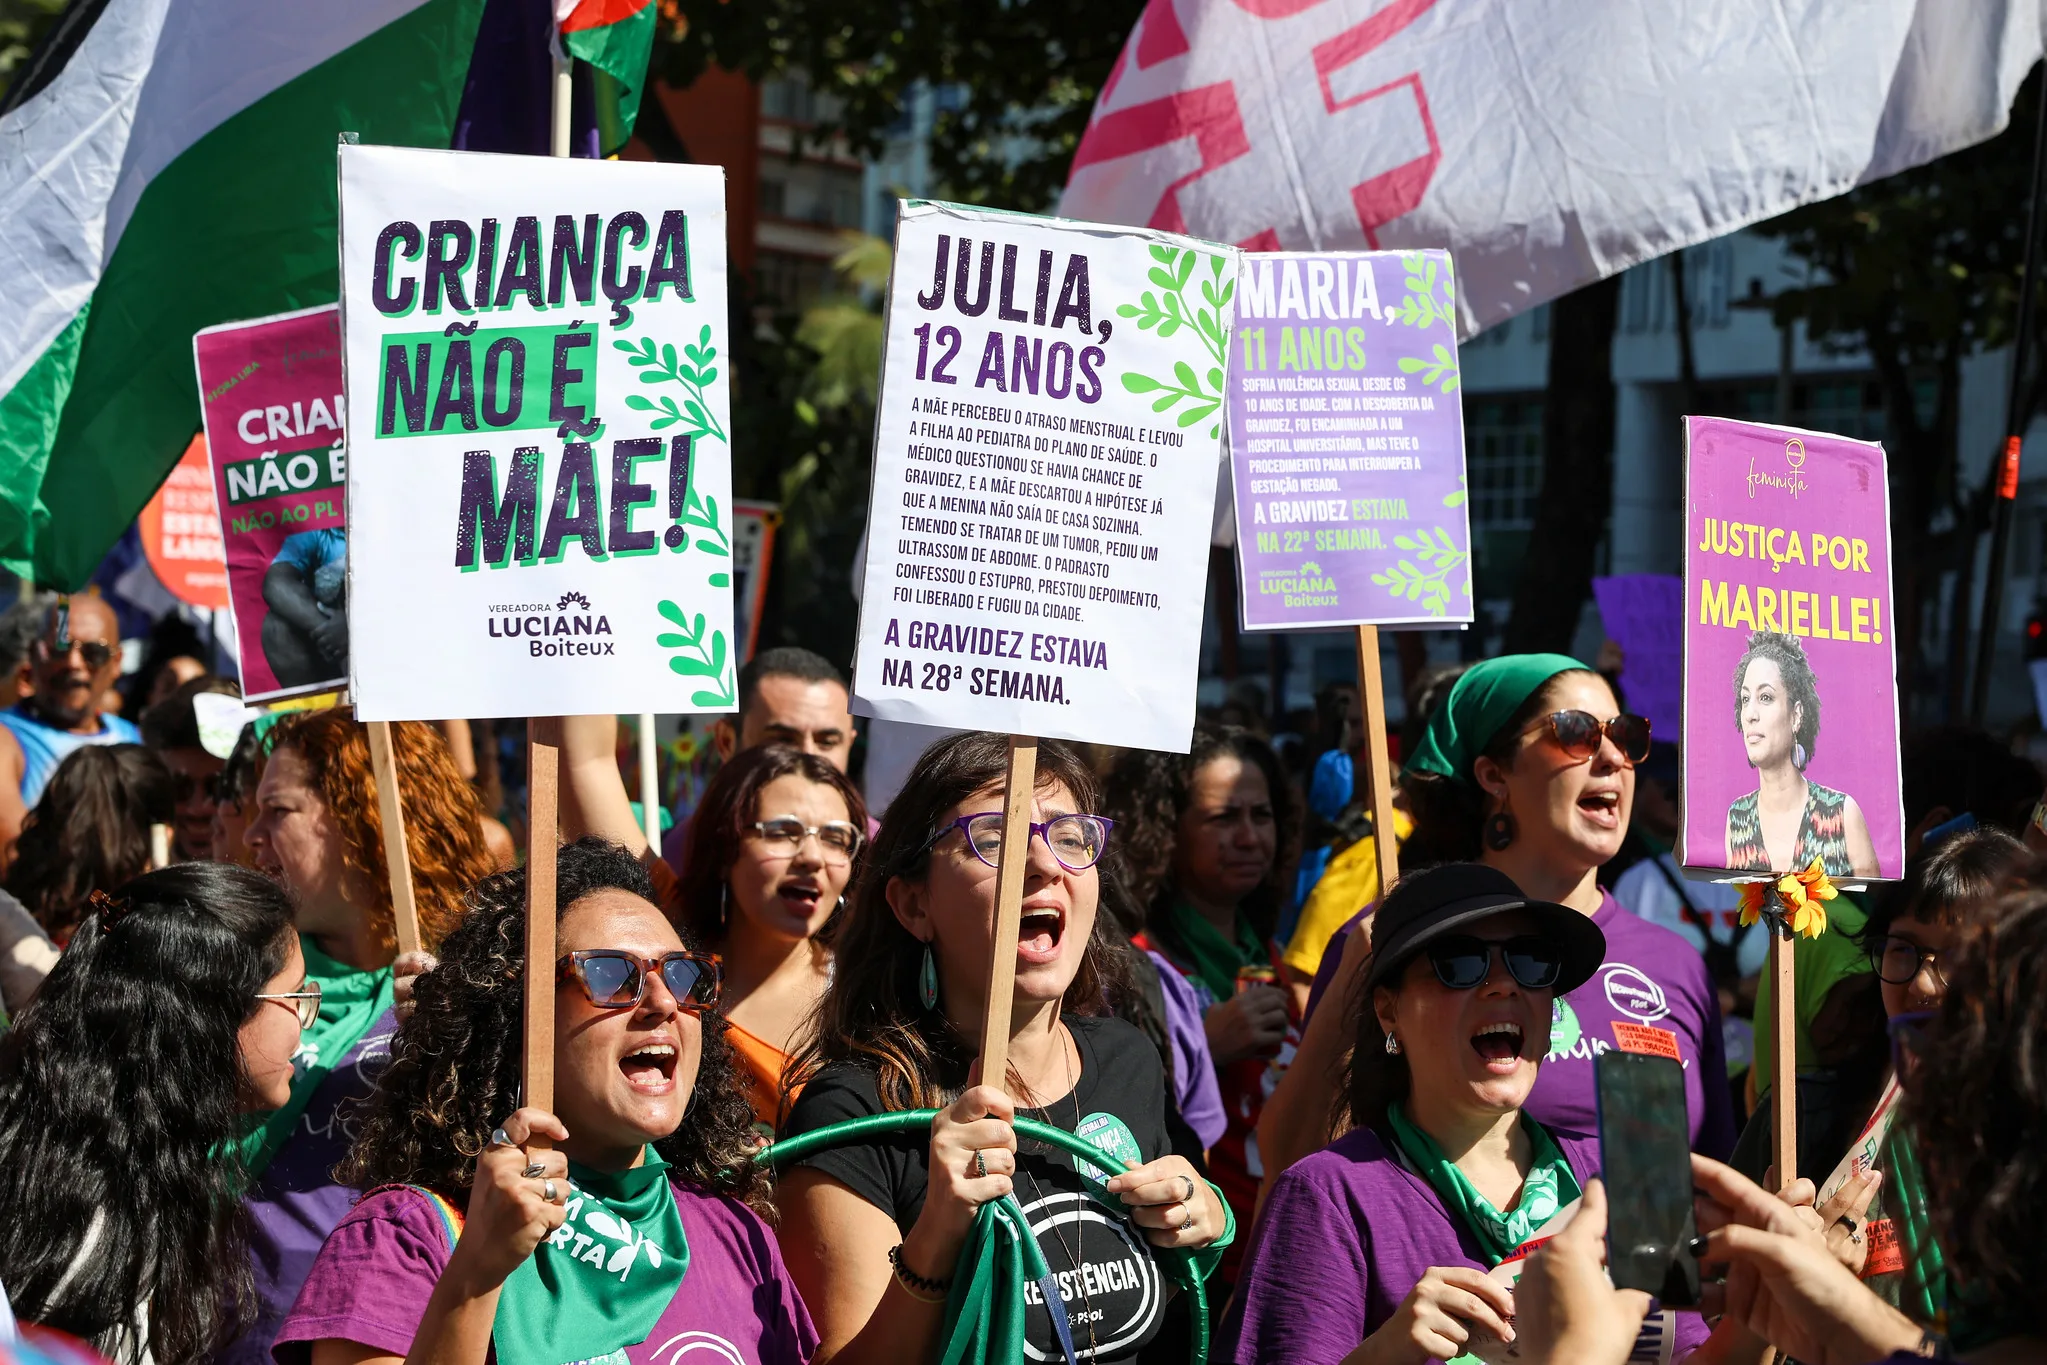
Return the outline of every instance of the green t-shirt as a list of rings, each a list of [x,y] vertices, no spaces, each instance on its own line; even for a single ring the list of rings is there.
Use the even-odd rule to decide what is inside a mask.
[[[1810,1026],[1834,985],[1853,975],[1871,971],[1870,959],[1858,940],[1867,922],[1867,914],[1854,895],[1844,892],[1827,904],[1828,920],[1827,930],[1816,939],[1794,939],[1796,1035],[1799,1071],[1804,1072],[1816,1066]],[[1753,1066],[1757,1096],[1768,1092],[1774,1076],[1774,1040],[1770,1024],[1773,995],[1773,977],[1766,966],[1760,980],[1755,1007],[1755,1056]]]

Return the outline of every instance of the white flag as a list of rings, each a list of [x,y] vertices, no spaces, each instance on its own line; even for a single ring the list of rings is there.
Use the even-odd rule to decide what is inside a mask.
[[[1162,228],[1265,251],[1448,246],[1456,254],[1464,335],[1593,280],[1978,142],[2001,130],[2017,86],[2042,53],[2043,0],[1299,0],[1150,0],[1097,104],[1058,210],[1063,216]]]

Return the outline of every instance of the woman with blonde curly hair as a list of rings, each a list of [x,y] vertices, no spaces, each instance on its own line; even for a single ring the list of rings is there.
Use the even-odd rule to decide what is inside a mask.
[[[349,1209],[355,1195],[330,1174],[348,1147],[344,1111],[368,1096],[390,1057],[395,923],[366,729],[347,707],[291,714],[261,737],[265,756],[245,840],[259,869],[282,883],[292,896],[308,977],[323,993],[318,1018],[305,1032],[289,1103],[244,1138],[243,1158],[255,1176],[247,1196],[259,1311],[257,1323],[224,1357],[224,1365],[268,1365],[271,1340],[302,1285],[323,1240]],[[439,732],[425,723],[403,722],[390,727],[413,884],[423,941],[433,949],[460,919],[469,890],[496,869],[483,834],[483,813]]]

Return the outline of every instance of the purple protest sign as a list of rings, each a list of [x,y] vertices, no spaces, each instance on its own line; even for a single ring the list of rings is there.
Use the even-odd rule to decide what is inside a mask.
[[[1248,630],[1320,628],[1368,624],[1456,624],[1472,620],[1471,571],[1451,259],[1446,251],[1246,254],[1237,277],[1237,330],[1227,394],[1244,626]]]
[[[1639,574],[1593,578],[1593,591],[1606,633],[1622,650],[1621,684],[1627,709],[1650,720],[1654,739],[1676,742],[1680,729],[1684,606],[1683,580],[1675,575]]]
[[[1713,418],[1686,418],[1686,518],[1682,864],[1738,874],[1804,869],[1817,857],[1830,877],[1859,881],[1898,878],[1903,870],[1903,828],[1885,458],[1881,445],[1820,433]]]

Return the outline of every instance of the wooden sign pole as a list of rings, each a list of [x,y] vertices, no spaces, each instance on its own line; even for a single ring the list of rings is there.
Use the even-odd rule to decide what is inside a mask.
[[[661,807],[658,766],[658,752],[655,733],[656,719],[654,713],[641,713],[638,718],[638,747],[642,822],[649,847],[658,857],[662,846],[660,818]]]
[[[1003,839],[998,861],[997,900],[986,1007],[980,1051],[982,1084],[1003,1087],[1006,1079],[1023,883],[1030,856],[1029,839],[1036,773],[1037,738],[1011,734],[1003,802]]]
[[[1780,1191],[1797,1177],[1796,1042],[1796,1020],[1794,940],[1772,927],[1768,965],[1772,986],[1772,1031],[1774,1064],[1772,1112],[1772,1151],[1777,1187]]]
[[[559,746],[529,737],[527,882],[525,1026],[522,1061],[525,1105],[551,1111],[553,1106],[556,931],[556,858],[558,842]],[[529,1142],[528,1148],[549,1144]]]
[[[1378,628],[1369,624],[1356,627],[1360,703],[1363,721],[1363,750],[1357,768],[1358,780],[1362,782],[1372,810],[1376,854],[1380,873],[1380,897],[1384,896],[1399,879],[1397,838],[1394,823],[1392,781],[1388,751],[1383,677]]]
[[[366,721],[386,859],[398,949],[401,954],[420,951],[422,944],[411,873],[401,793],[398,783],[390,721]]]

